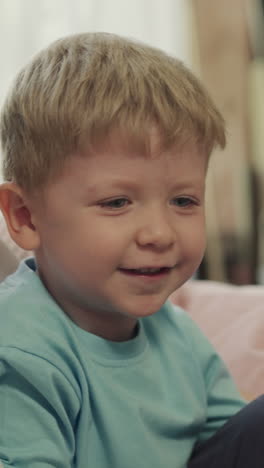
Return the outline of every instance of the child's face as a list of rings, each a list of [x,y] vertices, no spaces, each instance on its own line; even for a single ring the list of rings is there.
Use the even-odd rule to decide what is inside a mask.
[[[181,149],[174,148],[151,158],[129,151],[116,141],[93,155],[75,155],[67,163],[64,171],[57,181],[49,185],[34,215],[34,222],[40,237],[40,246],[36,251],[39,273],[50,292],[68,315],[82,328],[111,340],[126,340],[132,336],[137,319],[155,313],[173,291],[184,283],[194,272],[200,264],[205,248],[204,196],[206,169],[206,158],[194,144]]]

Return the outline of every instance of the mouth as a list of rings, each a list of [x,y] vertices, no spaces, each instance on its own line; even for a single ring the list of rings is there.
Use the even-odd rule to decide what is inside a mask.
[[[120,269],[118,270],[127,275],[133,276],[154,277],[158,277],[163,276],[169,273],[172,269],[172,267],[169,267],[165,266],[163,267],[146,267],[134,269],[124,268],[118,268]]]

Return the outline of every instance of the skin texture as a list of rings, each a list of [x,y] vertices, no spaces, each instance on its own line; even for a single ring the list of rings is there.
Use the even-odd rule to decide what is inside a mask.
[[[15,241],[20,236],[27,248],[34,249],[38,267],[38,273],[46,287],[58,303],[77,325],[90,332],[113,341],[124,341],[134,337],[137,319],[156,313],[172,292],[190,278],[200,264],[205,248],[205,231],[204,198],[207,158],[194,142],[181,147],[174,146],[166,150],[160,149],[158,133],[152,132],[150,136],[150,154],[146,155],[131,149],[121,140],[115,137],[99,147],[92,153],[85,150],[68,158],[60,177],[46,186],[40,197],[28,199],[17,189],[13,189],[13,195],[2,196],[2,203],[11,214],[5,217],[14,219],[8,223],[16,226]],[[162,267],[161,271],[153,272],[141,270]]]

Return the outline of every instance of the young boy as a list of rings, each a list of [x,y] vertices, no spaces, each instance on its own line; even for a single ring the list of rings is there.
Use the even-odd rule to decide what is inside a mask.
[[[262,466],[260,456],[263,444],[263,403],[261,398],[239,412],[244,405],[222,361],[185,312],[166,302],[171,293],[189,279],[200,264],[205,248],[204,191],[209,158],[214,145],[225,146],[224,123],[207,94],[189,71],[175,59],[147,46],[112,35],[96,33],[76,35],[58,41],[36,56],[19,74],[4,106],[1,122],[4,182],[0,191],[0,204],[12,238],[22,248],[34,252],[34,257],[23,262],[16,273],[0,285],[0,466],[21,468],[133,468],[157,468]],[[256,464],[247,462],[248,445],[242,442],[246,436],[255,443]]]

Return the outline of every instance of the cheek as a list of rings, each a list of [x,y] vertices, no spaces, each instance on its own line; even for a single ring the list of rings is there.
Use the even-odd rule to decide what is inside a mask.
[[[73,234],[77,245],[77,249],[85,254],[89,255],[90,258],[101,258],[110,259],[120,255],[125,251],[127,246],[130,244],[132,236],[126,222],[122,220],[122,222],[112,221],[108,219],[92,220],[82,227],[82,231],[78,230]]]
[[[203,226],[202,222],[200,226],[190,227],[188,231],[185,234],[184,238],[185,252],[187,256],[200,263],[204,255],[205,250],[206,246],[206,234],[204,224]]]
[[[106,264],[111,265],[119,261],[119,258],[125,250],[125,244],[124,237],[120,231],[115,229],[114,231],[105,227],[100,229],[96,226],[92,226],[81,229],[74,229],[68,232],[63,240],[62,236],[60,241],[57,245],[53,243],[52,249],[55,250],[55,256],[59,257],[61,262],[70,269],[76,269],[76,265],[80,270],[89,272],[90,270],[99,271],[103,268],[106,269]]]

